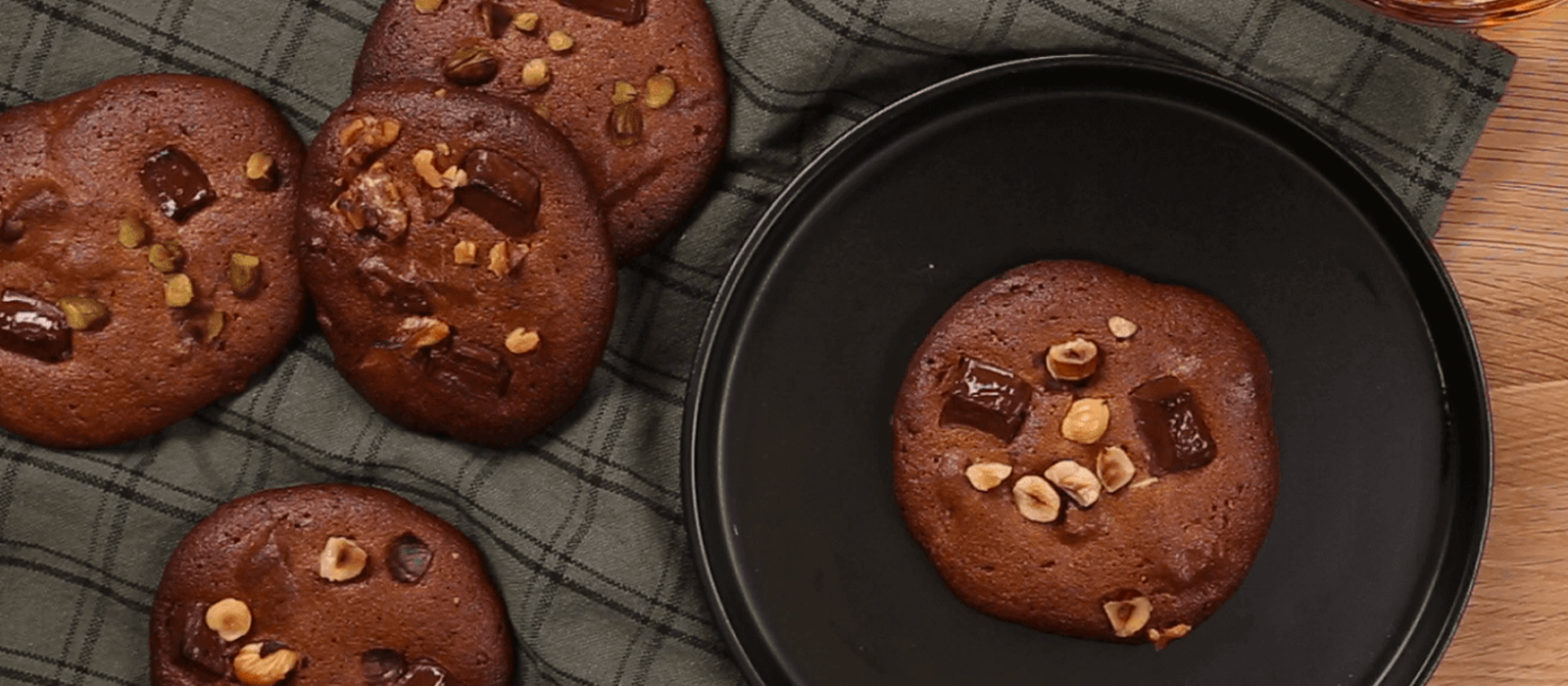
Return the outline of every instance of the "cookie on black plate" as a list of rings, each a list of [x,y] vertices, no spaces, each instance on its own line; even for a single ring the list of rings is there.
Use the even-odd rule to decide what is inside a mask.
[[[302,296],[294,249],[293,218],[303,153],[299,138],[266,100],[234,82],[197,76],[148,75],[117,78],[57,100],[20,107],[0,114],[0,318],[0,425],[39,443],[65,448],[109,445],[156,432],[222,396],[244,390],[250,378],[278,356],[299,325]]]
[[[1237,316],[1213,298],[1183,287],[1157,284],[1103,265],[1071,260],[1028,264],[974,287],[939,320],[910,363],[894,414],[894,488],[907,525],[957,596],[983,612],[1053,633],[1107,640],[1165,642],[1184,635],[1213,613],[1240,585],[1261,546],[1272,519],[1278,478],[1277,447],[1271,418],[1271,372],[1259,342]]]

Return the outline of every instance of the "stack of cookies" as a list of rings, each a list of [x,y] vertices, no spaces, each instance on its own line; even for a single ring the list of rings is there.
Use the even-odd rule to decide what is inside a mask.
[[[614,315],[617,262],[645,252],[680,222],[702,194],[724,151],[729,101],[711,18],[702,0],[389,0],[379,13],[359,59],[353,96],[331,116],[308,151],[270,104],[238,84],[218,79],[168,75],[123,77],[57,100],[14,109],[0,120],[0,338],[0,387],[16,390],[0,404],[0,425],[41,444],[67,448],[111,445],[154,433],[235,391],[280,354],[297,329],[307,288],[340,371],[381,413],[410,428],[491,446],[515,446],[573,408],[603,353]]]
[[[356,70],[354,95],[331,116],[308,153],[298,220],[304,278],[340,371],[379,411],[405,426],[487,445],[512,445],[532,436],[571,408],[585,388],[608,339],[616,297],[615,262],[642,253],[673,227],[699,198],[721,155],[727,128],[727,93],[710,16],[701,0],[593,0],[506,2],[466,0],[395,0],[385,4],[370,32]]]

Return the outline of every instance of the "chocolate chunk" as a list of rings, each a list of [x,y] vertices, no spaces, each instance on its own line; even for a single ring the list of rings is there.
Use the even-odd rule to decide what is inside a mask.
[[[260,657],[264,658],[280,650],[287,649],[288,645],[280,641],[274,640],[269,640],[262,643],[258,652]]]
[[[639,22],[644,18],[646,9],[645,0],[560,0],[561,5],[603,18],[630,24]]]
[[[505,395],[512,373],[500,353],[482,344],[465,341],[455,341],[450,347],[433,350],[431,354],[431,372],[437,380],[450,387],[481,397],[497,397]]]
[[[181,635],[181,657],[220,678],[228,674],[229,662],[225,654],[226,642],[215,632],[206,626],[205,615],[208,608],[207,604],[198,604],[191,607],[186,613]]]
[[[457,203],[478,215],[503,233],[516,237],[522,236],[534,230],[540,205],[540,182],[537,176],[524,166],[497,153],[481,149],[468,152],[461,165],[469,178],[469,184],[455,191]]]
[[[20,240],[24,231],[24,224],[19,217],[0,215],[0,243],[13,242]]]
[[[64,221],[62,214],[68,207],[68,203],[50,188],[38,188],[33,189],[24,189],[19,195],[27,196],[8,212],[0,212],[0,243],[16,242],[21,239],[28,228],[36,224],[57,224]]]
[[[1145,382],[1130,393],[1137,426],[1150,450],[1150,472],[1156,476],[1203,467],[1216,458],[1217,450],[1192,391],[1176,377],[1166,376]]]
[[[389,571],[395,580],[405,583],[417,583],[427,572],[433,560],[430,549],[422,540],[410,533],[405,533],[394,540],[388,562]]]
[[[948,389],[940,420],[941,425],[963,425],[988,433],[1009,443],[1016,435],[1028,412],[1033,390],[1029,384],[1006,369],[962,356],[958,377]]]
[[[392,684],[404,674],[406,666],[405,660],[401,653],[388,649],[372,649],[362,654],[361,659],[362,674],[368,686],[381,686]]]
[[[472,45],[459,48],[447,59],[443,67],[443,74],[447,80],[462,86],[478,86],[493,80],[499,71],[499,62],[488,48]]]
[[[69,359],[72,354],[71,330],[66,315],[60,308],[53,304],[21,291],[5,290],[0,296],[0,349],[27,356],[46,362],[59,362]]]
[[[501,39],[509,28],[515,15],[515,11],[497,2],[479,2],[476,13],[482,30],[493,39]]]
[[[413,662],[401,679],[396,686],[449,686],[449,673],[438,664],[430,660],[422,658]]]
[[[207,175],[195,161],[177,148],[169,147],[149,156],[144,163],[140,173],[142,185],[162,213],[178,222],[184,222],[194,213],[214,201],[217,197],[210,185]]]
[[[362,261],[357,269],[370,293],[385,301],[401,312],[420,315],[434,314],[435,293],[429,284],[411,271],[401,274],[395,272],[381,257],[373,256]]]

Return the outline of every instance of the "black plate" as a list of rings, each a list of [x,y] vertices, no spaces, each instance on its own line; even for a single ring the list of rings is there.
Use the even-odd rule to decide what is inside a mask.
[[[1481,366],[1458,298],[1435,255],[1394,197],[1370,172],[1273,102],[1218,78],[1180,67],[1110,57],[1057,57],[1006,63],[940,83],[886,108],[837,142],[794,181],[761,221],[729,273],[707,326],[691,380],[684,436],[686,505],[696,553],[720,628],[752,682],[771,684],[1409,684],[1423,682],[1435,667],[1466,603],[1485,535],[1491,484],[1491,433]],[[1212,294],[1236,310],[1260,337],[1273,366],[1282,476],[1276,518],[1259,558],[1240,590],[1207,623],[1163,652],[1052,636],[990,618],[963,605],[948,591],[902,522],[891,491],[890,411],[907,362],[931,326],[969,287],[1035,258],[1089,258]]]

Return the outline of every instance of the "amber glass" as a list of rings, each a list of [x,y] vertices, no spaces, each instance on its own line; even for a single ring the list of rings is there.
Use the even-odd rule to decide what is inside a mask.
[[[1530,15],[1558,4],[1564,0],[1362,0],[1386,13],[1401,19],[1430,25],[1475,28],[1495,25]]]

